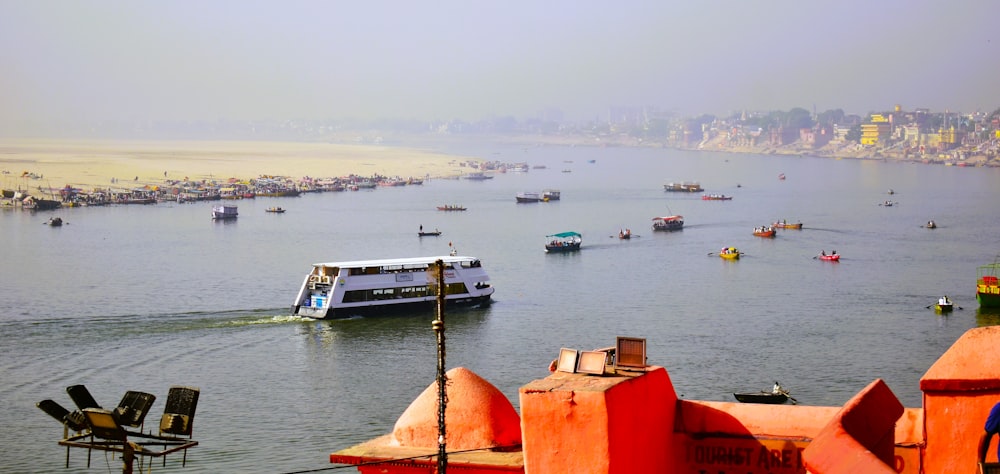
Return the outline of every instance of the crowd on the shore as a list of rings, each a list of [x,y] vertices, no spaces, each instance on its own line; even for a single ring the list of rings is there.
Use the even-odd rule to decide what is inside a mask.
[[[246,199],[258,197],[292,197],[307,193],[354,191],[384,187],[420,185],[431,176],[417,177],[388,176],[377,174],[366,176],[352,174],[340,177],[318,177],[306,176],[299,178],[284,176],[263,175],[250,179],[231,178],[224,180],[165,179],[157,183],[140,182],[138,175],[129,181],[111,177],[112,186],[104,188],[86,189],[69,185],[59,188],[49,188],[38,185],[30,186],[28,182],[40,183],[44,179],[43,175],[25,171],[19,177],[26,182],[15,189],[0,189],[0,207],[34,210],[45,210],[64,207],[100,206],[126,204],[153,204],[159,202],[175,202],[179,203],[203,201]],[[501,172],[522,167],[522,163],[511,164],[498,161],[472,161],[459,162],[460,167],[482,172],[486,171]],[[440,178],[459,178],[459,175]]]
[[[165,180],[159,184],[140,184],[136,175],[133,187],[114,178],[115,187],[88,190],[68,185],[58,189],[48,189],[38,185],[35,189],[24,188],[15,190],[3,189],[0,207],[8,207],[41,210],[59,207],[98,206],[117,204],[151,204],[168,200],[177,203],[230,199],[244,199],[267,196],[271,197],[298,196],[302,193],[352,191],[388,186],[420,185],[425,178],[413,178],[391,177],[379,175],[363,176],[353,174],[345,177],[317,178],[306,176],[298,179],[281,176],[263,176],[247,180],[232,178],[222,181],[204,179],[200,180]],[[42,179],[39,175],[35,175],[34,180]]]

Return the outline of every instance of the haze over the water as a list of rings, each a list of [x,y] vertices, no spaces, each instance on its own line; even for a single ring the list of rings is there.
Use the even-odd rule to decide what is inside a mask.
[[[684,115],[729,113],[742,110],[839,109],[859,114],[890,109],[894,104],[937,111],[992,111],[1000,105],[995,86],[1000,73],[996,19],[1000,17],[1000,2],[880,1],[803,2],[796,0],[760,1],[460,1],[413,2],[376,0],[307,1],[0,0],[0,124],[49,121],[243,119],[396,118],[430,120],[471,120],[500,116],[531,117],[547,110],[558,110],[566,120],[601,118],[611,106],[650,106]]]

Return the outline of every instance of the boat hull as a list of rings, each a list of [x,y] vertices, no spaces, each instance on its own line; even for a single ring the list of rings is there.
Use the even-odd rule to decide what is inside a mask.
[[[823,255],[819,256],[820,261],[821,260],[828,261],[839,261],[840,257],[839,253],[836,255]]]
[[[413,313],[421,314],[433,311],[436,306],[436,296],[428,299],[401,303],[385,304],[372,304],[368,305],[336,308],[318,308],[301,306],[292,308],[292,314],[313,319],[342,319],[357,316],[368,316]],[[446,308],[459,307],[466,308],[488,306],[493,302],[490,295],[471,297],[464,297],[453,299],[446,299]]]
[[[542,199],[540,195],[535,193],[524,193],[518,194],[515,198],[517,203],[535,203],[541,201]]]
[[[555,253],[578,251],[581,247],[581,243],[573,243],[575,244],[557,245],[546,245],[545,248],[546,252]]]
[[[990,308],[996,308],[1000,307],[1000,295],[993,294],[987,293],[977,293],[977,301],[981,307]]]
[[[938,312],[943,313],[951,312],[953,309],[953,305],[951,304],[947,304],[943,305],[941,304],[936,304],[934,309]]]
[[[786,223],[775,223],[771,225],[776,228],[789,229],[798,229],[798,230],[802,229],[803,225],[802,223],[796,223],[792,224]]]
[[[788,396],[780,393],[778,394],[767,392],[758,392],[756,393],[734,393],[734,397],[741,403],[773,404],[785,404],[788,400]]]

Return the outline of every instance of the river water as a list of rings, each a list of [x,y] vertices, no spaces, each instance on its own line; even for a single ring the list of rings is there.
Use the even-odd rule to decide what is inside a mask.
[[[483,181],[438,179],[416,186],[238,201],[240,217],[232,222],[212,222],[209,203],[67,209],[41,214],[7,210],[0,214],[2,399],[1,468],[11,472],[86,472],[86,452],[73,452],[66,470],[59,425],[33,405],[47,397],[71,408],[65,387],[84,383],[102,405],[114,407],[127,389],[157,394],[146,428],[155,427],[170,385],[190,385],[202,389],[193,431],[200,445],[188,453],[187,468],[172,455],[160,472],[288,472],[327,468],[329,453],[389,432],[399,414],[435,379],[436,349],[430,314],[317,321],[288,317],[289,306],[312,262],[447,254],[452,243],[460,254],[480,257],[496,289],[491,308],[451,311],[446,315],[447,367],[465,366],[495,384],[517,406],[517,387],[544,376],[562,346],[586,350],[613,345],[616,336],[646,337],[649,363],[666,367],[681,398],[732,401],[732,391],[766,389],[779,380],[802,405],[840,405],[877,377],[884,379],[906,407],[920,407],[919,377],[966,329],[1000,323],[1000,315],[979,311],[974,295],[975,266],[991,262],[999,251],[1000,170],[881,162],[649,149],[467,145],[437,149],[480,158],[547,166]],[[545,254],[544,235],[564,231],[582,232],[585,246],[576,254]],[[664,193],[665,182],[699,180],[707,191],[735,196],[731,201],[701,201],[698,194]],[[780,219],[804,222],[803,230],[780,230],[776,239],[754,238],[751,228]],[[560,188],[559,202],[516,204],[516,192]],[[652,217],[684,214],[683,231],[652,233]],[[959,308],[944,317],[927,308],[945,293]],[[711,253],[732,245],[746,253],[740,261],[724,261]],[[96,452],[91,465],[117,473],[119,463]],[[814,259],[821,249],[842,254],[839,264]],[[442,230],[442,237],[416,237],[420,226]],[[59,229],[42,225],[54,213],[68,223]],[[442,204],[464,204],[466,212],[437,212]],[[633,229],[633,240],[616,239],[621,228]],[[288,209],[283,215],[264,212],[275,204]],[[939,228],[922,227],[932,218]]]

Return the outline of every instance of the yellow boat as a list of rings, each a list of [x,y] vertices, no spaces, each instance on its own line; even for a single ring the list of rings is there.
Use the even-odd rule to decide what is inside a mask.
[[[737,248],[733,247],[726,247],[719,252],[719,256],[724,259],[735,260],[740,259],[740,253]]]

